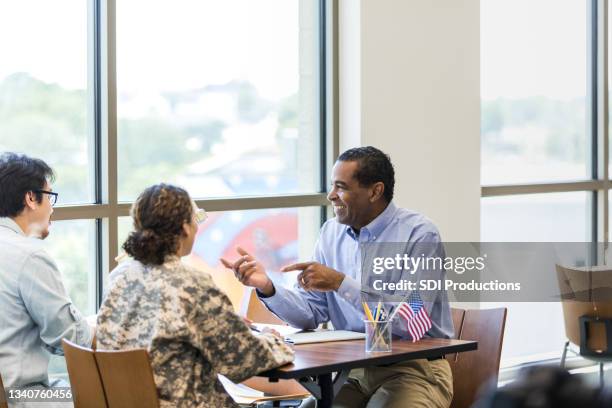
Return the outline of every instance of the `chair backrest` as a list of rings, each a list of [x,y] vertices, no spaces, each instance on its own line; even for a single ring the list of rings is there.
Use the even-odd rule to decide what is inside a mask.
[[[217,267],[213,267],[197,257],[189,257],[187,262],[199,269],[203,270],[209,273],[215,283],[228,297],[233,306],[236,313],[239,313],[244,302],[247,289],[234,275],[234,272],[220,265]]]
[[[250,294],[248,300],[248,304],[246,312],[246,317],[254,322],[261,323],[277,324],[282,325],[286,325],[286,323],[279,318],[270,311],[266,307],[259,299],[257,295],[255,290],[253,289]]]
[[[96,350],[95,356],[109,408],[127,408],[131,407],[152,408],[159,407],[157,391],[153,376],[147,351],[143,349],[135,349],[123,351],[110,351]]]
[[[102,384],[100,378],[93,350],[79,346],[67,340],[63,339],[62,341],[66,363],[71,385],[73,399],[75,408],[106,408],[107,404]]]
[[[478,344],[478,349],[474,351],[459,353],[447,356],[453,373],[454,394],[451,408],[466,408],[471,406],[475,400],[479,389],[482,385],[490,381],[497,381],[507,310],[506,308],[496,308],[498,309],[466,310],[460,325],[458,338],[465,340],[476,340]],[[462,314],[458,311],[452,313],[456,325],[455,316],[459,317]],[[457,332],[457,325],[454,330]]]
[[[451,308],[451,312],[454,329],[454,339],[459,339],[462,326],[465,314],[465,309]],[[450,361],[456,361],[458,357],[458,353],[446,355],[446,359]]]
[[[452,308],[451,311],[454,328],[455,332],[454,333],[454,339],[459,339],[460,334],[466,310],[462,309]]]
[[[569,341],[580,346],[580,332],[579,319],[583,316],[606,318],[612,318],[612,304],[608,290],[612,285],[612,269],[608,267],[568,267],[556,265],[557,277],[561,296],[566,335]],[[591,322],[588,329],[589,333],[587,344],[583,346],[591,350],[608,350],[608,342],[612,343],[612,339],[607,339],[604,323]]]
[[[6,398],[6,396],[3,383],[2,380],[1,373],[0,376],[0,408],[8,408],[8,404]]]

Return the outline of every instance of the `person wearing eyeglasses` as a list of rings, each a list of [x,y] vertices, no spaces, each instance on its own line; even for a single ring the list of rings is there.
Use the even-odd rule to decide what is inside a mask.
[[[199,223],[205,220],[205,213],[197,208],[185,190],[168,184],[159,184],[147,188],[137,199],[131,209],[134,228],[123,245],[123,249],[132,259],[121,263],[110,273],[110,287],[98,314],[96,332],[98,350],[147,349],[150,359],[161,407],[232,407],[237,406],[223,388],[216,375],[221,374],[236,382],[242,381],[258,373],[293,361],[293,351],[274,332],[254,336],[241,317],[235,314],[228,297],[216,286],[208,273],[181,261],[181,257],[191,254]]]
[[[49,234],[50,218],[59,194],[52,190],[51,184],[54,179],[54,172],[43,160],[8,152],[0,154],[0,371],[5,387],[68,386],[65,381],[48,378],[48,367],[50,354],[63,355],[61,340],[66,339],[82,346],[91,347],[93,339],[93,332],[82,315],[73,304],[64,286],[60,272],[50,255],[45,251],[43,241]]]

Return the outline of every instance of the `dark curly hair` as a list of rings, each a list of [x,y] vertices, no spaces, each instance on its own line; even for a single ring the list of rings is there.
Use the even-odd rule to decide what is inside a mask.
[[[167,256],[175,254],[178,248],[180,238],[183,231],[182,227],[184,223],[190,223],[193,215],[193,209],[191,200],[188,194],[184,189],[171,185],[162,183],[149,187],[142,192],[133,205],[131,209],[134,230],[128,237],[122,247],[127,254],[146,265],[159,265],[163,264]]]
[[[25,204],[24,198],[27,192],[34,191],[38,203],[42,202],[42,193],[36,191],[43,189],[47,181],[54,182],[54,172],[44,161],[21,154],[9,152],[5,152],[0,155],[0,217],[16,217],[24,210]]]
[[[389,156],[377,148],[370,146],[352,148],[344,152],[338,157],[338,161],[354,161],[358,162],[358,168],[353,176],[358,181],[360,185],[366,187],[381,181],[384,185],[384,197],[388,204],[393,199],[394,191],[395,177],[394,169]]]

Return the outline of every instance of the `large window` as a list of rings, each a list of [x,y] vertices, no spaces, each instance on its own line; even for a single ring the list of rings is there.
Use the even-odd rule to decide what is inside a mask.
[[[584,0],[516,0],[487,0],[481,2],[481,25],[482,165],[481,180],[484,185],[578,180],[590,177],[586,120],[587,98],[587,8]],[[555,19],[547,18],[553,9]]]
[[[87,128],[94,119],[89,115],[88,102],[92,95],[91,89],[88,85],[87,36],[87,2],[62,0],[51,2],[30,0],[15,2],[0,2],[0,53],[2,61],[0,65],[0,151],[14,151],[44,158],[58,173],[56,188],[61,192],[60,203],[84,203],[93,201],[93,160],[92,156],[93,140]]]
[[[607,105],[606,75],[607,51],[606,44],[607,2],[594,0],[487,0],[481,2],[481,179],[482,186],[481,215],[481,241],[503,241],[594,242],[607,240],[608,208],[608,172],[607,123],[604,109]],[[518,303],[505,305],[509,310],[501,365],[547,358],[559,358],[564,341],[564,325],[560,303]],[[539,341],[524,342],[510,336],[526,332]],[[541,273],[556,273],[552,270]]]
[[[131,200],[146,186],[162,180],[181,184],[197,197],[217,197],[316,192],[320,190],[319,103],[319,38],[317,1],[265,0],[189,1],[171,2],[130,1],[117,3],[117,48],[118,184],[119,200]]]
[[[329,105],[326,56],[333,45],[325,29],[332,19],[331,7],[319,0],[192,0],[148,2],[26,0],[0,3],[0,151],[17,151],[46,160],[56,171],[55,189],[59,194],[47,247],[63,273],[71,297],[84,313],[93,314],[100,303],[107,273],[115,266],[120,247],[131,227],[128,216],[131,203],[146,186],[163,181],[182,185],[211,216],[201,229],[190,261],[208,269],[227,290],[232,290],[232,280],[219,265],[219,256],[229,256],[238,244],[257,252],[273,272],[280,262],[309,258],[318,230],[325,217],[327,173],[335,144],[327,130]],[[289,283],[291,276],[278,274],[279,283]]]

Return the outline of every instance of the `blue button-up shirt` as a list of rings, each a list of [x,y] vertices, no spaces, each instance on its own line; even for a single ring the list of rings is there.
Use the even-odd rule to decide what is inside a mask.
[[[48,371],[49,353],[62,354],[61,340],[66,339],[83,346],[91,347],[93,332],[70,300],[61,279],[61,275],[54,262],[43,248],[42,240],[26,236],[17,224],[11,218],[0,218],[0,373],[5,387],[19,387],[38,384],[49,386]]]
[[[259,296],[269,309],[290,324],[298,328],[313,329],[322,323],[330,321],[335,329],[349,330],[363,332],[365,317],[362,304],[361,283],[361,257],[360,244],[379,242],[407,242],[407,256],[417,256],[422,254],[410,254],[411,244],[433,243],[427,247],[438,253],[427,254],[444,258],[444,251],[438,230],[430,220],[418,213],[397,207],[391,202],[382,213],[357,234],[348,226],[338,223],[335,218],[329,220],[323,225],[314,253],[314,260],[345,274],[345,278],[337,291],[322,292],[314,291],[307,291],[296,285],[293,290],[277,285],[275,295],[268,297]],[[440,291],[433,300],[424,302],[425,306],[432,321],[432,326],[425,336],[443,338],[450,338],[455,334],[446,291]],[[393,320],[393,333],[404,338],[411,338],[406,325],[399,317]]]

